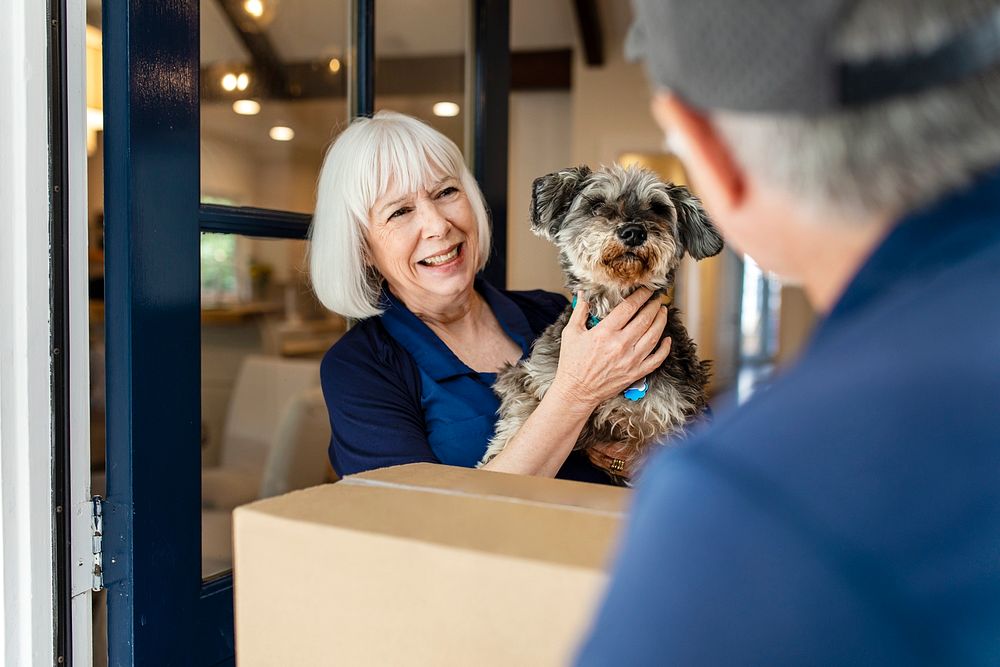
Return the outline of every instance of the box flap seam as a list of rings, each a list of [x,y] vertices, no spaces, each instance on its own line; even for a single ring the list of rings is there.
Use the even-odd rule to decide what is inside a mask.
[[[386,488],[399,490],[423,492],[432,494],[484,499],[511,504],[549,508],[556,508],[588,514],[618,518],[623,517],[625,512],[581,507],[564,503],[539,501],[486,493],[476,493],[452,489],[444,489],[365,478],[346,477],[337,484]]]

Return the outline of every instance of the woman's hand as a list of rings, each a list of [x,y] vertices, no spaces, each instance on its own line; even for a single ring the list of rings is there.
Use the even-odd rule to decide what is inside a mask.
[[[657,300],[650,300],[652,292],[645,288],[640,288],[612,310],[610,314],[589,331],[586,327],[590,307],[578,294],[576,307],[562,333],[559,363],[552,387],[574,402],[592,410],[605,400],[623,391],[636,381],[652,372],[662,364],[670,351],[670,339],[666,337],[657,349],[667,321],[667,309]]]
[[[616,477],[631,480],[638,471],[642,458],[636,448],[632,446],[618,443],[602,443],[588,448],[584,451],[594,466],[607,472]]]

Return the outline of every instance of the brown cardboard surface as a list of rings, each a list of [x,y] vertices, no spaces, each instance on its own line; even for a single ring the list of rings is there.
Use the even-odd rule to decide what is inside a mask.
[[[238,508],[234,518],[237,659],[240,665],[564,665],[586,627],[605,582],[605,571],[629,496],[626,489],[425,464],[416,464],[381,470]]]

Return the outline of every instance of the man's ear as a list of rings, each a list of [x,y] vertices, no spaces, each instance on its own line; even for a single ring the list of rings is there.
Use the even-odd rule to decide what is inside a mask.
[[[558,171],[536,179],[533,183],[531,203],[531,219],[532,231],[537,235],[552,241],[563,222],[573,200],[581,190],[586,179],[591,173],[589,167],[583,165]]]
[[[686,187],[672,184],[666,184],[667,192],[674,205],[677,216],[678,235],[681,243],[681,252],[685,251],[697,260],[716,255],[723,249],[723,240],[702,206],[700,200],[691,193]]]
[[[705,200],[716,215],[722,216],[724,212],[739,207],[747,196],[743,173],[710,118],[703,112],[688,105],[679,97],[668,91],[659,91],[652,96],[651,110],[661,128],[673,138],[682,149],[680,157],[691,182],[696,186],[701,197]]]

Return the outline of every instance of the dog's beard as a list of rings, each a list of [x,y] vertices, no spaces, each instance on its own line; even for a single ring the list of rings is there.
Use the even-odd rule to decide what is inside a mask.
[[[659,264],[659,258],[654,250],[655,246],[627,247],[619,243],[608,243],[600,255],[599,268],[608,275],[609,280],[624,287],[648,283],[654,268]]]

